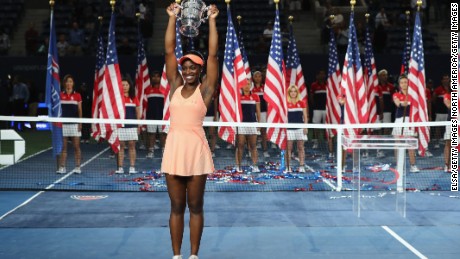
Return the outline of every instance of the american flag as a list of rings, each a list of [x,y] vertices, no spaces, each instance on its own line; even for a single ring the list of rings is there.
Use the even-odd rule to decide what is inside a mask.
[[[408,71],[409,62],[411,54],[411,48],[410,29],[410,23],[408,20],[406,23],[405,34],[405,38],[404,47],[402,55],[402,60],[400,74],[408,74],[409,70]]]
[[[166,67],[164,64],[164,66],[160,83],[160,90],[164,95],[164,103],[163,116],[163,120],[169,120],[170,114],[169,110],[170,100],[169,101],[170,86],[167,79],[166,74]],[[178,61],[182,56],[183,56],[181,36],[179,32],[180,25],[181,25],[179,20],[177,20],[176,23],[176,29],[175,27],[176,35],[176,39],[175,54]],[[167,133],[169,129],[167,126],[163,126],[163,131]],[[181,66],[179,65],[178,64],[179,72],[181,72]]]
[[[366,27],[365,38],[365,44],[364,67],[364,74],[367,90],[368,95],[369,113],[369,123],[373,123],[377,122],[378,115],[377,112],[377,104],[375,96],[377,95],[377,91],[378,83],[376,67],[373,51],[370,34],[369,27],[368,23]]]
[[[296,42],[294,37],[292,25],[290,25],[289,41],[287,49],[286,68],[286,86],[295,85],[299,88],[300,95],[300,99],[306,102],[307,100],[307,89],[304,78],[299,56],[297,50]]]
[[[144,46],[144,40],[140,31],[139,25],[138,28],[138,45],[137,58],[136,81],[136,95],[139,101],[140,105],[141,115],[141,119],[146,119],[146,106],[144,105],[147,101],[145,95],[145,91],[150,85],[150,77],[149,72]]]
[[[58,54],[56,44],[56,35],[54,21],[54,11],[52,8],[50,18],[50,33],[49,42],[48,59],[47,66],[46,89],[46,102],[48,109],[48,117],[60,117],[62,113],[61,107],[60,94],[60,82],[59,73]],[[51,126],[52,138],[53,156],[55,157],[59,155],[62,151],[63,144],[63,140],[62,123],[52,123]]]
[[[106,119],[125,119],[125,108],[123,90],[117,55],[115,33],[115,13],[112,11],[108,37],[108,42],[105,66],[104,77],[102,84],[103,84],[103,96],[101,104],[101,110],[100,117]],[[101,124],[101,137],[105,139],[110,143],[112,148],[115,153],[118,153],[120,144],[117,132],[121,125],[122,124]]]
[[[97,48],[96,61],[94,81],[93,91],[92,114],[92,118],[99,118],[99,112],[101,107],[102,97],[103,82],[105,66],[104,51],[104,46],[102,34],[102,28],[100,28],[99,34],[97,40]],[[100,125],[95,123],[96,124],[92,124],[92,135],[94,139],[99,140],[100,136]]]
[[[247,84],[247,81],[243,58],[241,50],[239,46],[238,39],[232,21],[230,8],[228,5],[227,10],[228,23],[227,28],[223,66],[222,71],[221,89],[220,90],[219,103],[220,121],[225,122],[240,122],[242,117],[240,103],[240,89]],[[222,126],[224,127],[219,127],[218,132],[219,137],[228,142],[234,144],[236,131],[234,127]]]
[[[267,110],[267,123],[287,123],[287,108],[285,78],[286,73],[285,68],[281,38],[279,15],[279,11],[277,6],[275,20],[268,62],[264,97],[267,102],[268,109]],[[268,139],[279,146],[281,150],[286,150],[287,139],[286,128],[268,128],[267,133]]]
[[[349,35],[347,51],[342,72],[341,86],[342,92],[345,96],[346,100],[344,112],[344,124],[348,125],[353,124],[368,123],[368,106],[366,88],[364,81],[362,65],[361,64],[360,55],[354,22],[354,12],[352,11],[350,15]],[[358,135],[358,129],[349,129],[345,129],[345,134],[350,135]]]
[[[238,29],[239,29],[238,34],[239,46],[241,53],[243,59],[245,72],[247,77],[249,78],[251,75],[251,71],[250,66],[247,55],[244,45],[244,41],[242,31],[241,25]]]
[[[326,124],[339,124],[341,120],[341,106],[338,100],[338,97],[340,93],[340,86],[341,76],[336,43],[335,36],[333,31],[331,28],[330,33],[329,50],[328,67],[327,90],[326,113]],[[337,133],[336,129],[331,129],[332,136],[335,136]],[[325,132],[329,135],[329,130]]]
[[[411,56],[409,64],[409,76],[408,74],[409,84],[408,93],[411,104],[410,113],[410,122],[427,122],[428,120],[427,108],[425,90],[426,89],[425,82],[425,70],[421,23],[419,11],[416,15],[413,37]],[[424,156],[427,148],[430,136],[429,128],[425,126],[423,127],[417,127],[416,132],[418,133],[419,147],[422,156]]]

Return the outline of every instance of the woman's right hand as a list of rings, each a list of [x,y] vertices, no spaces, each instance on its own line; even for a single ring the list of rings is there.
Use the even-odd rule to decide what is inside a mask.
[[[176,3],[172,3],[167,7],[166,11],[167,13],[170,17],[179,15],[180,11],[181,10],[180,5],[179,5]]]

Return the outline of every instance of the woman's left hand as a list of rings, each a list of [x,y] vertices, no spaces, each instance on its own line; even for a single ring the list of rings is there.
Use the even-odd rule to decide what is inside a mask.
[[[219,12],[218,7],[217,9],[216,5],[212,4],[211,6],[210,4],[207,14],[210,17],[208,18],[212,18],[214,19],[218,16]]]

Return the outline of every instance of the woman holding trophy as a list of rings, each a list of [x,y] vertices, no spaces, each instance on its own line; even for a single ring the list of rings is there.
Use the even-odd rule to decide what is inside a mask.
[[[214,4],[206,8],[201,0],[191,0],[183,2],[182,6],[174,3],[167,8],[169,19],[165,36],[165,52],[166,74],[170,87],[170,127],[165,146],[161,171],[165,173],[171,207],[169,222],[172,247],[174,254],[173,259],[182,259],[181,250],[184,228],[184,215],[187,204],[190,214],[190,231],[191,253],[189,259],[197,259],[204,222],[203,212],[204,194],[207,174],[214,172],[212,156],[202,125],[207,109],[211,103],[214,92],[218,83],[218,36],[216,24],[216,18],[219,12]],[[187,53],[177,61],[175,53],[176,35],[175,31],[176,19],[180,12],[181,32],[187,36],[196,36],[203,14],[209,18],[208,55],[204,80],[200,84],[200,74],[204,71],[205,64],[203,56],[198,52],[194,51]],[[178,67],[179,63],[182,67],[182,76],[179,72]]]

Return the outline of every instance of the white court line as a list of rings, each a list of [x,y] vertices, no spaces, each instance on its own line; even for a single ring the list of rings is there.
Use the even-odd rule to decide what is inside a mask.
[[[424,259],[428,259],[428,258],[411,245],[387,226],[381,226],[381,227],[407,248],[417,256],[420,258]]]
[[[337,187],[333,185],[331,181],[330,180],[325,178],[322,176],[320,176],[323,182],[330,186],[335,192],[337,189]]]
[[[46,191],[39,191],[39,192],[35,194],[24,202],[13,209],[0,216],[0,221],[2,220],[9,215],[13,213],[17,210],[26,205],[34,199]],[[57,184],[61,182],[74,173],[71,171],[64,176],[59,179],[45,188],[45,190],[48,190],[52,188]],[[101,155],[109,149],[111,147],[108,147],[103,150],[87,161],[80,166],[83,167]]]

